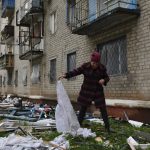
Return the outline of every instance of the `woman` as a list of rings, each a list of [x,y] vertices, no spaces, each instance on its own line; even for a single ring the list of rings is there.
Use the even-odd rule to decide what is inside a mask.
[[[91,54],[91,58],[90,62],[85,63],[78,68],[66,73],[62,76],[59,78],[61,79],[65,78],[68,79],[72,77],[77,76],[83,74],[84,76],[83,84],[82,84],[80,92],[77,100],[81,107],[78,118],[80,124],[81,126],[87,109],[91,104],[93,100],[97,109],[98,108],[99,108],[101,112],[102,117],[105,125],[105,129],[109,132],[110,130],[107,112],[106,107],[105,98],[104,94],[103,85],[105,85],[106,86],[109,80],[109,76],[107,74],[105,66],[100,63],[100,54],[96,51]]]

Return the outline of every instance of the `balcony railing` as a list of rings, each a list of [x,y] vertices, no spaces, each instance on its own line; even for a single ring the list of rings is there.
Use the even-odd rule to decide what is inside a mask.
[[[10,25],[5,25],[3,30],[1,32],[1,40],[3,41],[8,39],[12,37],[14,37],[14,26]]]
[[[11,17],[14,11],[15,7],[15,0],[2,0],[2,15],[1,16],[2,18]]]
[[[44,47],[43,38],[41,37],[31,37],[29,33],[29,31],[20,31],[19,40],[19,45],[20,49],[19,58],[22,60],[29,60],[34,59],[38,57],[41,57],[43,55],[43,51]]]
[[[16,15],[17,17],[16,16],[17,25],[20,25],[27,26],[31,23],[31,19],[32,15],[30,14],[36,14],[43,13],[43,0],[26,0],[24,4],[21,8],[17,13]]]
[[[7,69],[8,70],[13,68],[14,66],[14,55],[11,53],[7,53],[9,54],[4,54],[0,56],[0,69]]]
[[[136,0],[102,0],[97,2],[94,0],[79,0],[77,3],[73,4],[68,4],[69,21],[71,28],[72,32],[76,34],[87,35],[92,35],[118,25],[122,23],[126,22],[132,19],[137,17],[140,13],[137,2]]]

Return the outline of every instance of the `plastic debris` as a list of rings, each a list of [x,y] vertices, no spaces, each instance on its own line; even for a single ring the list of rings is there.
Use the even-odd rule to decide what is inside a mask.
[[[41,139],[39,140],[31,138],[33,137],[28,136],[24,137],[13,134],[10,134],[8,137],[0,138],[0,150],[21,150],[26,149],[30,150],[34,149],[43,150],[48,150],[48,146],[44,145],[43,141]]]
[[[56,107],[55,115],[56,121],[56,127],[58,132],[72,132],[77,131],[80,127],[77,117],[74,111],[69,98],[65,89],[64,88],[64,87],[61,81],[58,81],[57,84],[57,99],[58,103]]]
[[[76,136],[83,136],[84,138],[91,137],[96,137],[96,134],[93,132],[91,132],[91,129],[84,128],[80,128],[76,131],[78,132],[71,132],[70,134],[75,137]]]
[[[101,119],[96,118],[92,118],[90,119],[86,119],[92,122],[99,123],[102,125],[104,125],[104,121]]]
[[[141,122],[136,121],[132,120],[127,121],[133,126],[138,127],[138,128],[142,126],[144,124]]]
[[[66,140],[65,135],[66,134],[63,134],[57,137],[52,141],[49,143],[51,146],[50,150],[54,149],[57,150],[64,150],[69,149],[70,145],[69,147],[69,141]]]
[[[133,139],[134,138],[130,136],[127,140],[127,142],[129,145],[131,149],[132,150],[136,150],[136,148],[141,148],[139,149],[145,150],[149,148],[150,148],[150,143],[148,144],[140,144],[136,141]]]
[[[138,127],[138,128],[142,126],[143,124],[144,123],[132,120],[129,120],[128,116],[127,115],[125,111],[124,114],[126,119],[132,126],[137,127]]]

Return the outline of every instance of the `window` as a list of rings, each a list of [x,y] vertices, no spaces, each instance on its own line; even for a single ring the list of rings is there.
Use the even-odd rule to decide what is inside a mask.
[[[67,72],[71,71],[76,68],[76,52],[74,52],[67,55]],[[72,78],[75,79],[75,78],[76,77]]]
[[[50,59],[50,82],[53,83],[56,81],[56,59],[52,59],[51,61]]]
[[[8,75],[7,85],[12,85],[12,72],[8,72],[7,76]]]
[[[56,11],[54,12],[50,15],[50,31],[53,35],[56,31],[57,29],[57,15]]]
[[[121,37],[121,38],[102,44],[98,45],[98,50],[100,51],[101,55],[101,60],[102,64],[104,64],[106,66],[108,74],[110,75],[114,75],[123,74],[127,73],[127,58],[126,54],[127,56],[126,41],[126,37]]]
[[[22,78],[22,82],[24,86],[27,86],[27,67],[24,67],[23,70]]]
[[[36,84],[40,82],[40,65],[38,64],[34,64],[32,67],[31,81],[33,84]]]
[[[88,11],[89,15],[88,13],[89,17],[89,21],[92,21],[96,19],[97,9],[97,0],[88,0],[88,4],[89,6]]]
[[[5,84],[6,80],[6,77],[4,75],[3,80],[3,85],[5,88],[6,82]]]
[[[16,88],[18,85],[18,70],[16,70],[15,73],[15,82],[14,80],[15,84]]]
[[[66,20],[67,24],[70,24],[72,22],[73,23],[75,18],[73,18],[75,11],[75,5],[76,1],[74,0],[67,0],[67,9]]]
[[[0,76],[0,87],[2,87],[2,76]]]
[[[32,40],[32,45],[33,47],[40,43],[41,42],[42,34],[42,23],[40,22],[35,22],[37,23],[33,24],[33,28],[31,28],[31,32],[33,37]],[[34,49],[35,49],[35,48],[34,47]]]

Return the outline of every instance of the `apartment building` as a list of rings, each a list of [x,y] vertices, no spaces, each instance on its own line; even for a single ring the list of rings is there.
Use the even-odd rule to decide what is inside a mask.
[[[1,71],[0,77],[0,81],[1,93],[4,94],[11,93],[13,92],[12,81],[13,77],[14,59],[14,22],[13,18],[11,14],[13,13],[14,9],[13,9],[15,5],[15,1],[11,1],[10,6],[10,11],[8,12],[2,8],[6,7],[7,3],[2,1],[1,10],[1,19],[0,23],[1,39],[0,38],[1,43],[0,60],[0,69],[1,67],[0,73]]]
[[[12,24],[15,30],[14,34],[13,43],[14,66],[10,69],[12,72],[12,93],[15,94],[26,97],[52,100],[56,100],[56,88],[57,78],[63,73],[69,71],[87,61],[89,61],[91,52],[96,48],[101,54],[101,61],[106,67],[111,80],[105,90],[106,100],[108,107],[109,114],[115,116],[123,116],[123,111],[127,110],[130,117],[138,120],[149,121],[148,116],[150,105],[150,63],[149,59],[150,53],[150,15],[149,10],[150,4],[149,0],[97,0],[25,0],[16,0],[13,13],[13,19]],[[67,80],[63,80],[64,85],[69,95],[71,100],[75,102],[78,95],[83,78],[83,75]],[[5,68],[5,70],[1,71],[0,77],[4,78],[3,72],[7,73],[9,69]],[[9,93],[6,88],[4,93],[1,89],[2,94]],[[2,11],[3,9],[3,3],[9,0],[2,0]],[[2,47],[0,51],[4,51]],[[4,88],[2,84],[2,89]]]

